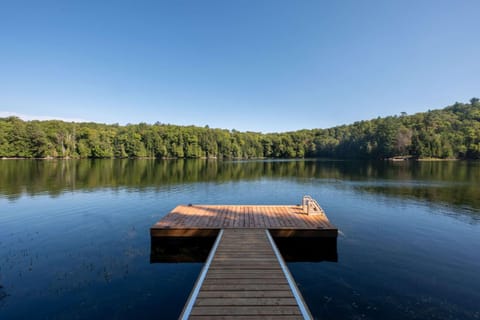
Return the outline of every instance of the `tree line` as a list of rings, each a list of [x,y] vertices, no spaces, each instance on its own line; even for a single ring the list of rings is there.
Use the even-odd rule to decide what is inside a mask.
[[[323,129],[300,130],[291,132],[277,133],[240,132],[236,130],[216,129],[207,127],[185,126],[157,123],[152,125],[144,123],[123,126],[116,124],[83,123],[65,122],[56,120],[44,121],[24,121],[16,117],[0,118],[0,157],[39,158],[139,158],[143,157],[162,158],[217,158],[238,159],[261,158],[294,158],[317,157],[377,159],[396,157],[480,159],[480,100],[473,97],[469,103],[457,103],[443,109],[408,115],[402,114]]]

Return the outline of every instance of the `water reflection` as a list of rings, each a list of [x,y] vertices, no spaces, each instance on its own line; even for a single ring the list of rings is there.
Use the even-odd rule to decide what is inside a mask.
[[[8,296],[6,292],[5,292],[3,287],[0,283],[0,307],[2,303],[2,300]]]
[[[215,241],[216,237],[151,237],[151,244],[150,263],[170,263],[193,262],[205,262]]]
[[[150,263],[165,263],[196,262],[205,262],[212,246],[215,241],[215,237],[151,237],[151,248]],[[277,246],[286,262],[319,262],[323,261],[338,262],[337,243],[337,237],[328,237],[296,238],[276,237],[274,239]]]
[[[324,261],[331,262],[338,262],[337,241],[336,237],[306,238],[288,238],[274,238],[276,244],[283,257],[286,262],[320,262]]]
[[[146,319],[159,316],[163,319],[177,319],[204,263],[150,263],[158,261],[204,260],[211,245],[173,249],[152,247],[148,229],[179,203],[257,203],[294,204],[304,194],[311,194],[319,200],[332,222],[342,230],[344,235],[338,238],[338,257],[336,246],[326,247],[321,244],[294,244],[289,249],[279,248],[287,261],[297,261],[288,265],[312,313],[320,319],[479,319],[478,302],[480,298],[480,222],[480,198],[480,166],[474,162],[408,163],[371,163],[340,161],[273,161],[259,162],[119,160],[43,161],[0,161],[0,286],[0,319],[27,319],[34,309],[36,319]],[[304,247],[308,256],[300,255]]]
[[[380,162],[334,161],[237,161],[229,162],[206,160],[124,160],[57,160],[48,161],[34,160],[0,160],[0,195],[14,201],[24,194],[33,196],[46,193],[53,196],[70,191],[92,191],[100,188],[141,190],[150,189],[159,191],[169,186],[201,182],[218,182],[245,181],[263,179],[293,179],[300,184],[317,180],[321,183],[330,183],[339,188],[351,188],[360,192],[403,198],[413,198],[427,201],[477,209],[480,208],[480,198],[478,192],[480,185],[480,162],[406,162],[398,163]]]

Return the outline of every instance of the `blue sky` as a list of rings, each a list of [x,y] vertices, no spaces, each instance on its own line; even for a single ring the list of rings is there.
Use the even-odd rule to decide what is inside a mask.
[[[480,25],[478,21],[480,1],[278,1],[206,1],[42,1],[0,0],[0,116],[14,113],[27,118],[54,118],[85,120],[108,123],[157,122],[266,132],[329,127],[403,112],[412,113],[443,107],[458,101],[465,102],[480,94]]]

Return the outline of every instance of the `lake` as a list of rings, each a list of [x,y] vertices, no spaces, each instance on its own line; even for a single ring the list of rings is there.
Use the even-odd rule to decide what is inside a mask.
[[[480,162],[379,162],[302,160],[292,161],[133,160],[2,160],[0,164],[0,319],[139,319],[155,317],[174,319],[179,316],[203,263],[151,263],[149,228],[178,204],[196,203],[211,204],[298,204],[305,193],[313,196],[324,208],[330,220],[340,231],[337,243],[337,261],[306,262],[288,262],[289,267],[313,315],[320,319],[480,319]]]

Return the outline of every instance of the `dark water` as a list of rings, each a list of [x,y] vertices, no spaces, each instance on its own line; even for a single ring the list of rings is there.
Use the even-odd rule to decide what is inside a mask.
[[[262,161],[240,162],[130,160],[72,161],[52,161],[0,160],[0,319],[84,319],[177,318],[202,265],[198,263],[150,263],[149,227],[179,203],[297,204],[304,194],[310,194],[320,202],[331,220],[342,232],[338,239],[338,262],[290,262],[289,267],[314,316],[323,319],[480,319],[480,162],[392,163],[372,163],[337,161]]]

